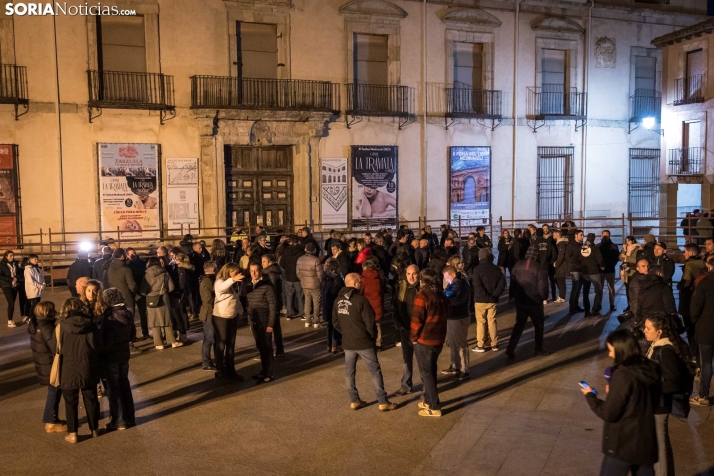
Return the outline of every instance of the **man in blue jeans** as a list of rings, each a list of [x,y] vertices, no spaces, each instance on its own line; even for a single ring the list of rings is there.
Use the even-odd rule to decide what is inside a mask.
[[[350,273],[345,278],[345,286],[339,293],[335,301],[333,311],[333,327],[342,334],[342,345],[345,355],[346,382],[351,402],[350,409],[357,410],[367,405],[365,401],[361,400],[355,384],[356,364],[359,356],[367,366],[370,373],[373,387],[378,399],[380,411],[390,411],[396,409],[397,405],[388,401],[384,386],[382,373],[375,349],[376,331],[374,313],[368,300],[360,294],[361,278],[358,273]]]
[[[699,348],[701,371],[701,376],[698,396],[692,396],[690,402],[697,405],[707,406],[711,405],[709,394],[712,372],[712,361],[714,357],[714,256],[709,256],[706,265],[708,273],[696,286],[691,300],[690,317],[695,327],[696,333],[696,338]]]
[[[569,313],[572,314],[585,311],[579,305],[580,294],[582,289],[581,269],[580,258],[584,235],[582,230],[575,230],[573,240],[569,242],[566,251],[565,260],[568,266],[571,278],[571,292],[569,300]]]

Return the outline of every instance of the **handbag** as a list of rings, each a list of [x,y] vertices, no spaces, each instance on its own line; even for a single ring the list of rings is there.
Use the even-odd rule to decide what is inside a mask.
[[[50,375],[50,385],[56,387],[60,387],[60,379],[61,357],[61,347],[60,328],[58,323],[55,330],[56,340],[56,353],[54,356],[53,362]]]
[[[160,294],[156,296],[151,297],[147,296],[146,304],[148,308],[156,308],[164,306],[164,301],[163,297],[164,295],[163,291],[166,280],[166,275],[165,277],[160,290]]]

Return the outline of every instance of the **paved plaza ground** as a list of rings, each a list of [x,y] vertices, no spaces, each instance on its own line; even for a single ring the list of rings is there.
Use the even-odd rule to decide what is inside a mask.
[[[587,319],[567,315],[567,304],[548,303],[545,346],[552,356],[533,358],[533,327],[527,327],[513,361],[509,362],[503,350],[514,321],[514,310],[504,297],[500,304],[499,331],[502,352],[471,353],[471,380],[459,382],[440,375],[439,388],[445,416],[427,419],[417,415],[418,394],[391,398],[401,406],[395,412],[379,413],[365,367],[358,363],[358,389],[371,406],[352,412],[344,385],[343,358],[326,353],[325,330],[306,329],[299,319],[284,323],[287,357],[276,362],[276,381],[258,386],[252,381],[219,388],[211,372],[201,371],[199,322],[192,321],[191,346],[155,351],[148,340],[139,345],[145,352],[131,357],[130,374],[137,411],[137,427],[90,438],[86,422],[80,421],[80,444],[65,444],[62,434],[45,434],[41,420],[46,390],[37,384],[26,327],[0,327],[0,475],[70,474],[175,475],[239,474],[244,475],[598,475],[601,459],[602,422],[592,414],[576,383],[582,379],[603,390],[603,371],[609,360],[601,349],[604,337],[618,325],[615,313]],[[669,419],[678,475],[696,475],[714,467],[714,418],[711,408],[694,407],[687,420]],[[250,330],[244,326],[238,331],[236,358],[238,373],[248,378],[260,370]],[[398,390],[401,375],[401,348],[391,347],[379,354],[388,393]],[[60,304],[68,295],[65,289],[44,296]],[[445,346],[439,361],[441,369],[448,367],[449,353]],[[620,311],[626,306],[622,288],[615,303]],[[104,397],[102,428],[108,421],[108,403]],[[469,341],[475,342],[472,324]]]

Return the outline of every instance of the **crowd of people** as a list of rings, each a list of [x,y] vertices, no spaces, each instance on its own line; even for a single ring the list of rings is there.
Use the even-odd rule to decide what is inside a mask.
[[[680,304],[676,305],[672,288],[675,263],[667,254],[667,244],[647,234],[642,245],[628,235],[621,250],[610,238],[609,230],[587,235],[570,220],[557,227],[529,225],[525,229],[502,230],[495,247],[482,225],[463,240],[446,224],[436,233],[428,226],[415,232],[404,225],[395,234],[387,229],[350,239],[334,230],[321,248],[306,226],[296,234],[274,237],[258,226],[253,237],[228,243],[216,238],[210,246],[187,235],[178,247],[160,247],[145,261],[131,248],[123,249],[110,242],[102,248],[102,257],[92,260],[82,251],[67,273],[72,296],[57,314],[49,301],[42,301],[36,256],[30,254],[24,273],[8,251],[0,266],[0,284],[8,301],[8,319],[11,323],[15,297],[19,293],[29,328],[40,382],[49,386],[44,421],[48,432],[67,431],[69,442],[76,442],[78,393],[81,389],[92,434],[98,430],[97,386],[101,380],[109,397],[111,420],[106,429],[124,429],[135,424],[133,402],[127,376],[130,353],[141,352],[132,343],[152,338],[156,350],[185,345],[190,319],[199,319],[203,327],[202,364],[222,385],[245,380],[234,369],[235,340],[239,319],[247,319],[260,356],[261,371],[253,377],[259,385],[275,380],[275,360],[285,356],[280,320],[302,319],[306,328],[325,330],[327,353],[344,353],[346,386],[352,410],[366,406],[355,385],[356,362],[361,359],[369,371],[380,411],[393,411],[398,405],[388,400],[378,355],[392,340],[402,350],[403,370],[397,397],[415,392],[414,359],[423,385],[418,415],[431,418],[443,415],[437,385],[437,360],[446,342],[451,364],[440,372],[460,382],[470,377],[470,353],[499,352],[498,304],[504,292],[515,306],[516,321],[504,352],[512,360],[528,319],[534,326],[534,356],[550,355],[543,345],[546,303],[568,303],[569,314],[583,313],[589,319],[601,317],[606,286],[610,312],[615,310],[615,276],[618,262],[629,305],[619,317],[623,328],[607,338],[612,359],[606,400],[598,399],[594,389],[582,383],[592,409],[607,422],[605,434],[616,433],[603,447],[611,474],[646,474],[659,460],[657,474],[666,474],[673,461],[667,435],[667,415],[687,413],[689,404],[708,405],[714,340],[714,238],[703,238],[704,252],[695,242],[684,245],[682,278],[677,284]],[[57,411],[61,395],[65,396],[67,422],[58,421]],[[469,348],[467,333],[474,317],[476,322],[476,346]],[[58,388],[48,368],[61,355]],[[699,393],[694,396],[690,369],[700,369]],[[625,438],[633,440],[612,450],[607,445]],[[138,313],[140,333],[135,330],[133,312]],[[571,279],[571,291],[566,302],[566,280]]]

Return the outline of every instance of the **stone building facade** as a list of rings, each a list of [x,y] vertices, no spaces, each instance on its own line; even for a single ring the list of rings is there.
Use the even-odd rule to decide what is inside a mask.
[[[709,126],[714,119],[710,113],[713,109],[712,96],[714,85],[714,20],[710,19],[654,39],[651,43],[662,50],[663,62],[663,92],[662,131],[662,177],[665,182],[667,215],[674,216],[677,211],[682,212],[682,200],[688,198],[682,192],[689,188],[696,199],[695,204],[706,213],[714,209],[714,159],[706,152],[714,149],[714,137]]]
[[[101,3],[136,11],[137,17],[6,15],[0,16],[0,58],[5,72],[0,98],[0,144],[14,145],[21,202],[20,225],[24,234],[46,229],[73,231],[97,230],[100,225],[98,145],[106,143],[147,143],[160,145],[159,174],[166,174],[165,158],[196,157],[199,162],[199,218],[202,228],[262,223],[273,226],[320,222],[320,159],[350,156],[352,145],[398,146],[398,215],[402,221],[445,220],[449,213],[450,192],[449,149],[456,146],[491,147],[490,193],[491,215],[552,221],[562,215],[614,217],[632,211],[631,149],[661,149],[660,135],[639,125],[643,115],[664,89],[676,61],[650,44],[652,39],[704,20],[705,8],[701,1],[585,0],[129,0]],[[666,181],[662,174],[643,200],[646,213],[659,213],[659,187]],[[167,222],[166,184],[161,189],[164,227]],[[647,100],[632,99],[647,91]]]

